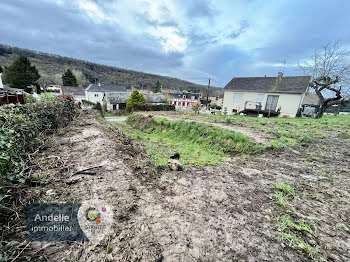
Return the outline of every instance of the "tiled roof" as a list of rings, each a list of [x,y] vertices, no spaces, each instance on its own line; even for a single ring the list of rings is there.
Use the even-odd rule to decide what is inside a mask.
[[[67,86],[63,86],[61,89],[63,94],[66,95],[85,95],[85,89],[82,87]]]
[[[311,79],[311,76],[290,76],[286,77],[282,76],[280,77],[240,77],[234,78],[223,88],[226,90],[249,91],[270,92],[293,93],[304,93],[306,90]]]
[[[110,102],[108,103],[115,104],[126,103],[129,98],[130,98],[131,94],[132,93],[126,92],[107,92],[106,95],[106,99]],[[145,98],[147,103],[164,103],[166,100],[163,94],[159,93],[154,93],[150,94],[143,94]]]
[[[104,85],[90,84],[86,89],[86,91],[97,92],[126,92],[126,88],[125,86],[111,85]]]
[[[161,93],[153,93],[149,94],[144,94],[144,96],[146,100],[147,103],[162,103],[166,102],[166,100],[165,96]]]
[[[110,104],[115,104],[126,103],[129,98],[130,98],[131,94],[132,93],[126,92],[108,92],[107,94],[106,92],[106,97]]]

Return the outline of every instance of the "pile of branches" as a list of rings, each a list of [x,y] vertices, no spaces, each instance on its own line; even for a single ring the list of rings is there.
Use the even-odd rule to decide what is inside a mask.
[[[63,98],[57,98],[47,99],[24,105],[6,105],[0,107],[0,214],[0,230],[2,236],[11,235],[13,229],[18,221],[19,216],[17,212],[21,207],[19,196],[24,193],[30,182],[28,175],[31,167],[30,160],[33,155],[43,147],[45,134],[53,133],[57,128],[65,126],[73,119],[76,113],[76,108],[72,100]],[[8,244],[4,246],[3,237],[0,240],[0,260],[5,253],[9,254],[7,249],[11,249]]]
[[[46,134],[54,132],[59,127],[67,125],[73,118],[75,114],[75,108],[74,103],[66,99],[59,98],[44,100],[35,103],[23,105],[8,105],[0,107],[0,168],[1,180],[5,177],[11,181],[24,183],[23,176],[26,168],[24,164],[27,153],[35,152],[42,142],[42,137]]]

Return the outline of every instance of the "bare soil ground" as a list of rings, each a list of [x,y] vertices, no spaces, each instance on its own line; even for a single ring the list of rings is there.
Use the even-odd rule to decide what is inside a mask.
[[[223,123],[215,123],[211,122],[211,123],[206,122],[201,119],[197,118],[194,117],[196,116],[187,116],[190,118],[185,119],[181,118],[181,113],[174,111],[151,111],[149,112],[138,112],[138,114],[147,115],[151,115],[155,117],[164,117],[170,120],[181,120],[202,123],[204,123],[210,126],[215,126],[220,128],[229,130],[239,132],[245,135],[257,143],[263,144],[267,144],[273,137],[272,135],[260,132],[257,131],[251,128],[240,126],[235,125],[235,126]]]
[[[49,174],[50,184],[41,190],[42,199],[48,202],[78,202],[94,198],[103,199],[114,207],[115,222],[105,240],[95,247],[89,243],[30,243],[31,251],[26,253],[27,257],[43,256],[48,261],[310,261],[309,257],[304,253],[289,247],[278,240],[278,233],[275,226],[277,216],[287,212],[293,217],[309,221],[315,233],[303,236],[309,243],[318,248],[320,261],[350,261],[350,233],[344,229],[344,225],[350,226],[350,186],[349,171],[350,161],[349,144],[350,140],[326,139],[308,146],[303,146],[278,152],[270,152],[246,158],[238,158],[228,159],[223,165],[187,168],[183,171],[154,170],[145,160],[142,147],[111,126],[91,115],[85,114],[75,120],[73,124],[63,129],[49,140],[51,144],[38,159],[38,163]],[[272,196],[274,192],[273,184],[277,181],[285,181],[295,188],[296,194],[287,211],[277,205]],[[96,175],[74,175],[76,171],[92,166],[100,166]],[[52,187],[57,194],[47,197],[44,192]]]

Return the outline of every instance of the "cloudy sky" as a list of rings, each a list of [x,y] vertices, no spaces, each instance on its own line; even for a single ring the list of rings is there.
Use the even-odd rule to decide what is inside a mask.
[[[297,64],[310,57],[314,51],[331,40],[340,40],[342,45],[350,48],[350,20],[349,15],[350,1],[326,0],[202,0],[0,0],[0,43],[87,60],[134,70],[154,73],[176,77],[203,84],[207,82],[206,78],[211,77],[213,85],[224,86],[233,76],[250,76],[277,75],[278,71],[284,70],[286,75],[300,74]]]

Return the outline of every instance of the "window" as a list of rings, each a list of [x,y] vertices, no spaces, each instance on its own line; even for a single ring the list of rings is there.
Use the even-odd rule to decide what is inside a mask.
[[[257,97],[256,102],[259,103],[263,103],[265,96],[265,94],[258,94]]]
[[[268,95],[266,104],[266,108],[265,108],[266,110],[275,111],[276,109],[279,97],[278,95]]]
[[[243,93],[235,93],[234,96],[233,101],[236,102],[242,102],[243,100]]]
[[[95,97],[98,97],[98,94],[94,94]]]

